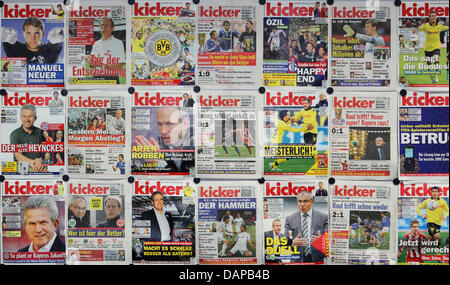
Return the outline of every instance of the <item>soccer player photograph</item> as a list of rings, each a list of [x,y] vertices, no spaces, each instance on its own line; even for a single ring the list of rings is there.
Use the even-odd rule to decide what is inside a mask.
[[[317,141],[317,135],[318,131],[317,128],[318,124],[316,116],[316,112],[311,105],[311,100],[306,97],[302,99],[302,104],[304,109],[296,113],[291,119],[292,123],[299,122],[301,118],[303,121],[304,143],[310,145],[315,145]]]
[[[221,51],[221,47],[223,44],[221,40],[219,39],[219,35],[217,31],[213,30],[210,33],[210,39],[207,40],[206,44],[207,52],[219,52]]]
[[[233,231],[232,224],[231,220],[229,216],[224,216],[222,221],[219,226],[218,231],[219,231],[218,238],[218,242],[222,244],[222,248],[218,254],[219,258],[220,256],[224,256],[226,255],[226,251],[230,245],[231,241],[231,239],[233,236]]]
[[[437,19],[437,15],[435,11],[431,11],[428,16],[428,21],[418,27],[418,30],[425,33],[425,38],[424,51],[427,63],[429,65],[439,64],[441,44],[440,33],[444,31],[448,31],[449,27],[438,23]],[[434,84],[438,83],[438,75],[430,75],[432,83]],[[434,71],[434,70],[430,68],[428,69]]]
[[[44,22],[36,17],[30,17],[23,21],[22,31],[25,42],[17,41],[17,31],[12,28],[3,28],[3,34],[2,38],[4,51],[7,57],[26,58],[28,64],[53,64],[58,62],[59,56],[62,50],[64,41],[64,28],[56,27],[49,31],[49,35],[47,37],[48,43],[43,43],[46,32],[45,34]]]
[[[238,252],[239,252],[241,256],[243,256],[247,257],[251,256],[250,252],[247,247],[247,242],[249,243],[252,249],[255,249],[255,246],[252,241],[251,238],[250,234],[246,231],[246,226],[244,225],[240,225],[240,231],[237,236],[235,240],[231,245],[231,249],[228,253],[229,258],[230,257],[234,255]]]
[[[223,30],[219,30],[219,38],[221,42],[221,50],[224,51],[232,51],[234,47],[235,39],[235,38],[239,38],[239,33],[236,31],[232,31],[231,29],[231,25],[230,21],[226,20],[223,23]]]
[[[343,36],[348,37],[354,37],[359,39],[365,43],[364,55],[373,54],[374,50],[374,47],[381,46],[385,46],[385,42],[382,36],[377,33],[377,25],[378,25],[377,21],[373,19],[370,19],[365,22],[365,30],[366,34],[355,33],[355,32],[350,25],[346,24],[343,27],[344,32],[347,33]]]
[[[286,35],[283,30],[277,30],[277,28],[276,27],[272,27],[272,30],[269,36],[269,38],[267,42],[270,46],[270,51],[273,52],[278,53],[280,49],[281,45],[281,33],[285,38],[286,36]]]
[[[406,258],[406,263],[413,263],[418,264],[423,263],[421,251],[422,247],[422,242],[427,241],[427,237],[419,231],[420,222],[417,220],[410,220],[410,232],[404,235],[403,240],[402,238],[401,243],[399,246],[398,259],[406,248],[407,253]]]
[[[256,33],[253,29],[253,22],[250,20],[246,20],[245,25],[245,31],[241,33],[240,38],[239,36],[239,41],[241,44],[241,49],[245,52],[256,52]]]
[[[125,166],[124,155],[119,153],[118,160],[115,166],[111,167],[113,168],[113,171],[120,170],[120,174],[122,175],[125,174]]]
[[[427,224],[428,232],[430,240],[437,240],[440,247],[441,236],[440,235],[440,229],[443,222],[446,221],[449,215],[449,209],[448,205],[444,199],[438,196],[440,191],[438,187],[434,186],[431,190],[431,197],[423,201],[417,208],[417,212],[422,218],[426,220]],[[421,210],[426,209],[425,213]]]

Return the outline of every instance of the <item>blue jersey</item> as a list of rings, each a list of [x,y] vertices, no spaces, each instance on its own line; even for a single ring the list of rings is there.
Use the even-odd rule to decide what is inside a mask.
[[[219,52],[221,51],[220,46],[222,42],[219,40],[218,39],[219,45],[216,44],[212,39],[208,39],[207,42],[207,51],[210,52]]]
[[[120,173],[123,174],[125,174],[125,161],[120,162],[119,160],[116,164],[116,168],[120,169]]]
[[[382,219],[382,222],[381,222],[384,228],[385,227],[390,227],[390,218],[386,216]]]
[[[359,227],[360,227],[358,223],[355,223],[351,225],[352,229],[355,230],[359,229]]]
[[[239,37],[239,33],[237,31],[233,31],[229,30],[228,32],[224,30],[221,30],[219,33],[219,38],[221,41],[221,46],[222,50],[226,51],[232,49],[233,49],[234,44],[234,40],[235,36],[237,38]]]

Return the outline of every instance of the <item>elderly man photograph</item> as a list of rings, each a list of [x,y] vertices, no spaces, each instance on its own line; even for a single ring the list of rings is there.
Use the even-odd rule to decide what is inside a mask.
[[[57,229],[59,224],[58,213],[59,215],[58,208],[54,199],[50,196],[34,196],[27,199],[22,208],[22,218],[27,236],[31,243],[25,247],[18,250],[18,252],[65,252],[65,244],[60,239],[57,233]]]
[[[151,195],[151,201],[153,209],[146,211],[142,213],[141,220],[149,220],[151,224],[151,234],[150,241],[172,241],[173,236],[174,224],[173,218],[171,213],[163,210],[165,201],[164,194],[163,196],[162,192],[157,191]]]
[[[285,234],[290,239],[289,243],[300,248],[301,262],[322,262],[325,256],[325,255],[311,245],[312,243],[328,230],[328,216],[324,213],[322,213],[313,208],[314,202],[314,198],[311,193],[307,191],[304,191],[297,195],[297,201],[298,211],[286,217],[285,224]]]
[[[122,201],[120,197],[116,196],[108,196],[104,201],[104,209],[106,216],[107,220],[101,223],[96,227],[101,228],[122,228],[124,227],[124,223],[120,216],[123,208],[122,205]]]
[[[69,206],[68,213],[68,223],[69,227],[80,228],[89,228],[91,227],[90,222],[90,211],[87,210],[87,203],[86,199],[82,196],[72,196]]]

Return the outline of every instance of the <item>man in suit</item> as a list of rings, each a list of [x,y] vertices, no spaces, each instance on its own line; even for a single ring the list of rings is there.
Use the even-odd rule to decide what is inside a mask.
[[[60,239],[57,233],[57,229],[59,224],[58,214],[58,208],[52,196],[31,196],[25,203],[22,208],[23,212],[22,216],[26,233],[31,242],[30,244],[25,247],[18,250],[18,252],[65,252],[65,244]]]
[[[368,147],[367,155],[367,159],[370,160],[390,160],[390,148],[388,144],[383,141],[385,140],[381,137],[377,137],[375,140],[375,146],[372,146],[374,145]]]
[[[125,226],[124,221],[121,217],[122,209],[123,209],[122,204],[122,199],[118,196],[109,196],[105,198],[104,203],[104,209],[107,220],[97,225],[97,228],[124,228]]]
[[[82,228],[90,228],[90,212],[87,208],[87,203],[86,199],[82,196],[73,196],[70,203],[68,211],[68,223],[69,227]]]
[[[174,222],[171,213],[163,210],[165,200],[164,196],[161,191],[157,191],[152,194],[151,198],[153,209],[142,213],[141,220],[150,220],[151,226],[151,232],[150,241],[172,241],[173,237]]]
[[[270,247],[276,248],[279,245],[283,246],[288,244],[287,236],[282,233],[282,224],[280,220],[279,219],[275,219],[272,223],[272,230],[264,233],[265,246],[266,250],[266,255],[267,253],[267,248]],[[270,260],[270,263],[281,263],[281,259],[278,259],[279,255],[280,254],[275,254],[275,258],[272,260]]]
[[[194,100],[190,97],[188,93],[184,93],[183,96],[183,107],[193,107],[194,103]]]
[[[304,191],[297,195],[297,201],[299,212],[296,212],[286,217],[285,224],[285,233],[289,238],[289,243],[298,247],[301,257],[301,262],[322,262],[325,256],[325,255],[311,245],[312,243],[328,230],[328,216],[314,209],[312,209],[314,204],[314,199],[311,193],[307,191]]]
[[[325,187],[324,186],[323,182],[319,182],[318,185],[319,189],[317,190],[316,191],[315,196],[328,196],[327,190],[323,188]]]

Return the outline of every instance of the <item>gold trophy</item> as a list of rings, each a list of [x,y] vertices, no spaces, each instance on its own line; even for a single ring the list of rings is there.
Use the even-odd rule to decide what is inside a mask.
[[[349,139],[349,154],[351,158],[352,156],[354,160],[359,160],[365,157],[367,155],[366,154],[368,135],[367,131],[352,129],[354,130],[350,130]]]

